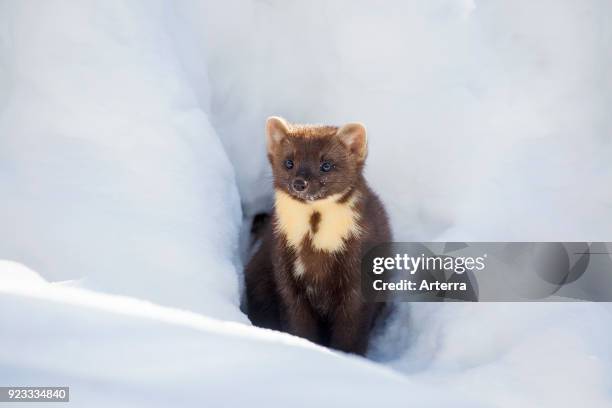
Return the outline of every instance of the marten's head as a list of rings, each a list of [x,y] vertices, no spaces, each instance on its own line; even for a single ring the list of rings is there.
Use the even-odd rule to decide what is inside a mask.
[[[268,157],[272,168],[275,188],[285,192],[298,199],[308,201],[323,199],[335,194],[342,194],[351,190],[360,176],[367,153],[366,132],[364,126],[358,123],[350,123],[340,128],[331,126],[293,125],[278,117],[270,117],[267,121],[266,128]]]

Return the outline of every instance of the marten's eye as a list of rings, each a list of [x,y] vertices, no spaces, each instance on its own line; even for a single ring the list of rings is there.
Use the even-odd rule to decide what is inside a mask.
[[[292,160],[288,159],[286,160],[285,160],[284,164],[287,169],[292,169],[294,166],[294,162]]]
[[[333,167],[331,163],[327,161],[326,161],[322,163],[320,167],[320,170],[324,172],[329,172],[332,168]]]

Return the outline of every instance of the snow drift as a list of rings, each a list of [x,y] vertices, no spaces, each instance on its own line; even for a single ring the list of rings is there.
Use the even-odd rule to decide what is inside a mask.
[[[410,399],[418,400],[420,408],[447,405],[469,408],[483,406],[455,391],[440,396],[433,385],[424,385],[365,360],[337,354],[294,336],[232,322],[222,321],[194,313],[156,305],[126,297],[101,294],[60,284],[49,284],[37,274],[18,264],[0,261],[0,320],[10,336],[3,336],[0,349],[0,381],[4,384],[70,384],[70,405],[86,407],[141,407],[246,406],[301,407],[324,406],[399,405]],[[20,276],[19,282],[11,280],[14,275]]]
[[[483,2],[470,0],[411,0],[374,5],[367,1],[312,1],[304,2],[229,0],[223,7],[213,2],[181,2],[208,51],[212,109],[216,128],[235,166],[242,198],[250,212],[269,205],[268,173],[261,128],[266,116],[279,113],[291,121],[338,124],[359,120],[368,127],[370,149],[366,175],[390,211],[397,239],[422,241],[443,240],[477,241],[482,240],[607,241],[612,227],[612,188],[612,178],[609,107],[612,93],[610,38],[611,3],[598,1]]]
[[[20,261],[38,270],[48,281],[79,280],[87,287],[144,298],[165,304],[201,311],[213,316],[240,319],[236,311],[238,287],[234,260],[240,216],[240,207],[231,166],[209,120],[205,98],[198,91],[207,88],[205,65],[198,65],[199,77],[184,67],[183,54],[201,55],[198,48],[185,41],[176,46],[185,30],[173,20],[172,8],[163,2],[3,2],[0,7],[2,85],[0,127],[0,223],[4,232],[0,237],[0,257]]]
[[[391,2],[375,6],[365,1],[111,1],[0,1],[0,257],[21,262],[37,272],[10,262],[0,264],[0,320],[7,334],[0,337],[0,384],[70,384],[76,406],[242,405],[264,403],[316,405],[415,404],[421,406],[609,406],[612,397],[609,304],[402,304],[385,331],[377,337],[370,357],[388,367],[329,351],[288,335],[251,328],[239,308],[240,255],[238,245],[243,210],[247,217],[270,206],[270,182],[264,150],[263,126],[266,115],[279,114],[292,121],[340,124],[358,119],[368,125],[370,145],[367,176],[388,206],[397,240],[510,240],[609,241],[612,221],[611,119],[607,111],[612,101],[611,4],[599,1],[482,2],[467,0]]]

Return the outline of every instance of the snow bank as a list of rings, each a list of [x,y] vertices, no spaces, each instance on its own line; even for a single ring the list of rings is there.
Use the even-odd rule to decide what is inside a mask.
[[[294,121],[337,123],[358,120],[367,124],[371,138],[367,177],[389,207],[397,240],[608,240],[612,225],[611,117],[606,110],[612,102],[609,3],[593,1],[485,2],[450,0],[387,2],[384,7],[363,1],[124,1],[36,2],[0,2],[0,257],[25,262],[41,275],[14,264],[0,264],[0,320],[7,335],[0,336],[0,383],[71,385],[76,406],[155,406],[208,404],[233,406],[276,401],[279,406],[383,405],[474,406],[476,400],[492,406],[607,406],[611,399],[610,306],[591,304],[424,304],[404,305],[375,344],[372,357],[397,371],[321,349],[300,339],[227,321],[247,321],[238,309],[237,248],[241,200],[247,215],[268,207],[271,184],[264,151],[263,125],[266,115],[280,114]]]
[[[91,407],[244,406],[292,407],[389,405],[398,406],[417,400],[420,407],[454,406],[459,407],[477,407],[481,405],[463,396],[461,392],[438,393],[436,387],[419,384],[390,370],[357,357],[339,354],[286,334],[218,320],[198,314],[155,305],[126,297],[100,294],[83,289],[45,282],[33,272],[27,271],[30,278],[17,283],[6,279],[17,271],[23,276],[26,268],[11,262],[0,262],[0,320],[5,331],[12,335],[0,337],[0,384],[66,384],[71,386],[71,405]]]
[[[432,303],[426,304],[401,305],[405,310],[395,315],[386,332],[377,339],[371,357],[407,374],[413,380],[427,384],[435,384],[446,390],[460,390],[489,406],[504,407],[609,407],[611,402],[612,352],[609,347],[612,330],[609,324],[612,314],[612,305],[603,303],[505,303],[467,304]]]
[[[612,90],[609,22],[612,6],[609,2],[563,0],[492,2],[465,0],[422,0],[385,2],[384,6],[365,1],[314,1],[304,2],[229,0],[223,6],[213,2],[182,2],[208,49],[214,122],[236,168],[241,195],[249,213],[266,206],[270,191],[262,128],[266,115],[278,114],[296,122],[341,123],[357,119],[368,125],[370,148],[367,171],[372,186],[380,193],[390,211],[398,240],[560,240],[608,241],[612,223],[612,188],[612,157],[610,107]]]
[[[21,1],[0,3],[0,185],[2,190],[0,204],[0,257],[28,263],[50,281],[77,280],[87,287],[134,296],[230,319],[244,319],[237,309],[236,244],[241,212],[232,169],[209,119],[206,70],[202,53],[167,2],[102,2]]]
[[[484,2],[468,0],[402,1],[373,6],[371,2],[339,1],[301,2],[230,0],[226,7],[206,2],[182,2],[208,51],[213,121],[235,166],[245,211],[251,215],[269,205],[270,183],[261,128],[267,115],[280,114],[295,122],[341,123],[358,119],[368,125],[370,150],[366,175],[389,209],[396,240],[461,240],[608,241],[612,225],[612,178],[612,118],[607,110],[612,102],[612,65],[610,20],[612,4],[596,1]],[[496,406],[576,406],[582,401],[596,407],[610,404],[610,353],[603,347],[612,335],[607,323],[611,314],[605,305],[533,304],[439,305],[403,305],[383,336],[376,343],[372,357],[427,383],[437,383],[441,389],[463,389]]]

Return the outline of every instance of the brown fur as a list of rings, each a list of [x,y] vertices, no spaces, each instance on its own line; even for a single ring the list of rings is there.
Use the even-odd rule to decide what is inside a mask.
[[[360,264],[363,253],[379,243],[392,241],[386,211],[379,199],[369,188],[362,174],[366,153],[365,129],[361,125],[353,124],[343,127],[290,125],[279,118],[270,118],[267,123],[268,155],[273,172],[276,195],[276,205],[270,221],[263,230],[261,246],[250,261],[245,270],[249,319],[256,325],[282,330],[343,351],[365,354],[371,329],[383,303],[366,303],[361,294]],[[303,191],[297,191],[291,186],[296,177],[308,181],[308,187]],[[324,160],[333,163],[333,169],[327,173],[319,169]],[[289,159],[293,161],[293,168],[288,169],[285,163]]]

